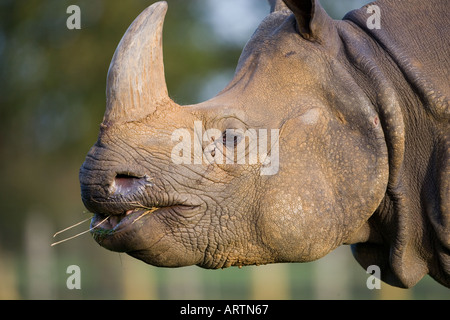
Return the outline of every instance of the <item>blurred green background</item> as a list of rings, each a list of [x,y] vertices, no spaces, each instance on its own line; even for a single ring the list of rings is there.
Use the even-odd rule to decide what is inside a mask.
[[[137,15],[154,1],[86,0],[0,0],[0,215],[0,299],[7,299],[309,299],[372,299],[395,298],[413,299],[450,298],[449,290],[426,277],[412,290],[394,289],[384,284],[381,290],[369,290],[366,286],[367,274],[354,260],[348,247],[342,247],[318,262],[303,264],[286,264],[218,270],[204,270],[197,267],[166,269],[148,266],[123,254],[109,252],[99,247],[87,234],[55,247],[50,247],[55,232],[88,217],[80,198],[78,171],[89,149],[96,140],[105,105],[105,86],[107,70],[114,51],[124,32]],[[180,104],[194,103],[210,98],[220,91],[232,77],[241,50],[269,9],[267,0],[168,0],[169,8],[164,30],[164,50],[167,81],[171,97]],[[333,18],[340,18],[348,11],[369,2],[362,0],[323,0],[322,4]],[[81,30],[70,30],[66,28],[67,6],[77,4],[81,10]],[[78,265],[81,270],[81,290],[69,290],[66,286],[68,265]],[[87,223],[77,231],[89,228]]]

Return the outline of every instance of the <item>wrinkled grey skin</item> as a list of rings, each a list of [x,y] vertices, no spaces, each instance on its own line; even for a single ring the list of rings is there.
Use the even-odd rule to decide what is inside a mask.
[[[122,55],[116,52],[108,75],[107,108],[97,143],[90,151],[80,171],[82,198],[87,208],[97,214],[92,223],[93,227],[108,216],[107,220],[93,230],[94,237],[100,245],[111,250],[125,252],[152,265],[170,267],[193,265],[210,268],[285,262],[305,262],[319,259],[340,245],[351,244],[355,259],[365,268],[372,264],[380,266],[382,279],[394,286],[412,287],[427,273],[444,286],[450,287],[450,182],[449,39],[447,29],[450,16],[446,0],[377,1],[381,11],[381,30],[369,30],[365,24],[370,15],[365,7],[350,13],[341,21],[333,21],[315,0],[271,1],[273,11],[261,24],[243,51],[233,80],[217,97],[197,105],[179,106],[166,95],[161,58],[153,45],[151,63],[142,67],[142,71],[130,72],[140,50],[134,49]],[[172,133],[181,127],[193,131],[194,121],[202,121],[203,129],[216,128],[222,131],[232,128],[280,129],[279,170],[276,175],[260,175],[261,163],[249,165],[189,164],[178,165],[171,161]],[[150,9],[153,16],[165,15],[166,3],[157,3]],[[122,40],[121,47],[137,45],[132,40],[140,27],[133,27],[128,40]],[[135,77],[147,81],[148,87],[133,85]],[[160,208],[152,213],[145,210],[155,207]]]

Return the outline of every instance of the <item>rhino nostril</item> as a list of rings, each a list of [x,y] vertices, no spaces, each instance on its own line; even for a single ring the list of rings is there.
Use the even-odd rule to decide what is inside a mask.
[[[147,176],[142,177],[138,177],[130,175],[124,174],[117,174],[114,180],[114,185],[113,183],[114,188],[112,193],[116,194],[127,195],[135,193],[141,188],[146,185],[151,185]]]

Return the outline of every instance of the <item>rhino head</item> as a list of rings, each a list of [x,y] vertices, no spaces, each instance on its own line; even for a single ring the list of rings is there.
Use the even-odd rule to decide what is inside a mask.
[[[155,3],[140,14],[124,35],[113,57],[107,77],[107,105],[98,140],[89,152],[80,172],[82,199],[87,209],[96,214],[91,223],[93,238],[102,246],[110,250],[124,252],[155,266],[176,267],[195,265],[206,268],[217,268],[285,262],[305,262],[319,259],[340,245],[368,242],[380,236],[369,220],[383,202],[389,181],[389,164],[388,147],[378,111],[355,77],[347,59],[343,58],[344,47],[338,31],[340,22],[332,20],[316,1],[285,0],[272,3],[272,12],[261,24],[242,52],[234,77],[228,86],[214,98],[200,104],[181,106],[170,99],[165,82],[162,48],[162,28],[167,6],[165,2]]]

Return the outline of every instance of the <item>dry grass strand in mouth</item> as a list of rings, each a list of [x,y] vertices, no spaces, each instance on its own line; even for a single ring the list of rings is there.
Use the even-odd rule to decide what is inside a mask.
[[[89,218],[88,218],[77,223],[64,229],[57,232],[53,235],[53,239],[54,238],[58,235],[69,230],[74,228],[92,219],[92,217],[91,217]]]
[[[139,220],[143,217],[154,212],[160,208],[155,207],[151,207],[153,208],[150,208],[142,214],[136,219],[131,223],[133,224]]]
[[[108,220],[110,216],[108,216],[96,225],[86,230],[75,235],[62,240],[56,242],[51,244],[51,246],[54,246],[59,244],[73,239],[78,237],[95,229]],[[56,233],[55,234],[53,237],[55,237],[59,234],[60,234],[77,226],[93,218],[89,218],[75,224]]]
[[[144,205],[138,201],[99,201],[94,199],[91,201],[101,204],[123,204],[131,206],[135,208],[150,210],[154,209],[152,208],[154,207],[149,207]]]
[[[160,208],[155,207],[149,207],[145,206],[137,201],[133,201],[127,202],[124,201],[120,203],[123,203],[135,206],[136,209],[141,209],[148,210],[142,214],[139,218],[134,221],[133,222],[133,223],[140,219],[144,216],[148,214],[152,213],[158,209]],[[68,238],[61,240],[51,244],[51,246],[54,246],[67,241],[71,240],[91,231],[95,229],[105,222],[110,218],[110,214],[108,216],[96,225],[95,226]],[[57,232],[53,235],[54,238],[58,235],[63,233],[76,227],[92,219],[92,217],[90,217],[64,229]]]

